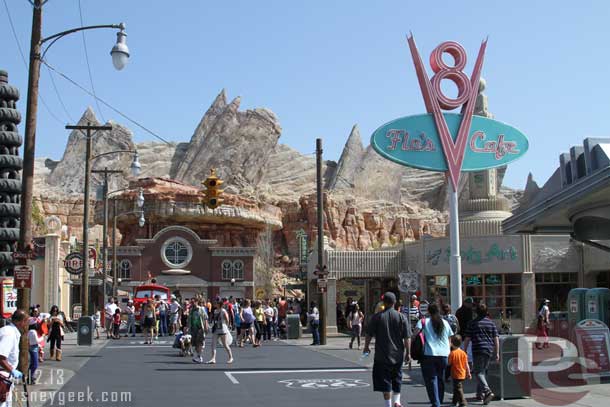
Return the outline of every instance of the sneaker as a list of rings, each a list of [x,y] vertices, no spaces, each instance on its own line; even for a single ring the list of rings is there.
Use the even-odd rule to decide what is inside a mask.
[[[196,357],[195,357],[191,360],[195,363],[196,363],[200,364],[203,363],[203,358],[200,356]]]
[[[495,396],[490,390],[483,398],[483,403],[484,405],[488,405],[493,399]]]
[[[158,336],[154,336],[156,337],[153,339],[158,340]]]

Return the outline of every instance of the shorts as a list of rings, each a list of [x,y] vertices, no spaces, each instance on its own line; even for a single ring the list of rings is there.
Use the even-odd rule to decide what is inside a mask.
[[[174,313],[176,314],[170,314],[170,324],[177,324],[178,322],[178,317],[179,317],[178,313]]]
[[[195,348],[196,347],[204,346],[205,341],[205,337],[204,330],[201,328],[194,332],[192,334],[192,344]]]
[[[243,322],[241,324],[241,328],[242,332],[250,333],[249,332],[249,331],[251,328],[252,324],[251,323],[247,323]]]
[[[373,377],[373,387],[374,391],[379,392],[390,393],[388,392],[400,393],[402,380],[402,364],[392,365],[387,365],[379,363],[374,363],[372,375]]]
[[[149,317],[145,317],[142,325],[143,327],[148,329],[152,328],[154,323],[154,319]]]

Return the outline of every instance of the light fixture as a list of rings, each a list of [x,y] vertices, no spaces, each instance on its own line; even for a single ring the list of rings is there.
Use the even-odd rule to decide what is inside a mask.
[[[131,167],[131,172],[134,177],[138,177],[140,175],[141,169],[141,165],[139,161],[139,156],[137,152],[135,150],[132,163],[130,169]]]
[[[127,64],[130,56],[126,41],[127,34],[125,32],[125,27],[124,23],[120,23],[120,30],[117,34],[117,42],[113,47],[110,53],[112,57],[112,61],[114,66],[116,70],[122,70]]]
[[[145,200],[143,193],[143,189],[141,188],[139,188],[139,193],[137,199],[137,204],[139,208],[142,208],[144,206]]]
[[[139,218],[138,223],[140,227],[144,227],[145,223],[144,212],[142,211]]]
[[[235,280],[236,282],[235,278],[232,278],[231,281],[231,286],[234,286],[235,284]]]

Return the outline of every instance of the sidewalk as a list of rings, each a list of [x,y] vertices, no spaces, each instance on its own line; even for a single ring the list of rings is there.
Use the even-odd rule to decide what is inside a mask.
[[[547,389],[534,389],[530,398],[491,401],[490,405],[503,407],[564,406],[593,407],[608,407],[610,396],[610,382],[593,379],[588,385],[569,387],[554,387],[551,380]],[[354,343],[354,349],[348,348],[350,338],[346,335],[327,338],[327,344],[323,346],[311,346],[312,339],[310,334],[304,334],[302,338],[295,340],[284,340],[285,343],[296,346],[305,346],[312,350],[372,369],[374,357],[374,342],[371,346],[372,354],[363,360],[361,351],[357,350]],[[411,371],[406,368],[403,372],[403,382],[406,386],[403,391],[403,405],[427,405],[428,401],[423,379],[418,364],[414,360]],[[481,401],[474,401],[475,391],[474,380],[464,387],[471,406],[482,405]],[[449,405],[450,399],[451,383],[446,383],[445,405]],[[536,374],[535,379],[538,384],[544,385],[547,378],[545,374]],[[361,338],[361,350],[364,344],[364,338]]]
[[[108,341],[104,339],[94,340],[93,346],[77,346],[76,332],[64,334],[65,339],[62,343],[62,361],[49,360],[49,349],[48,344],[45,344],[45,361],[39,365],[38,379],[36,385],[29,385],[28,389],[30,396],[30,407],[36,407],[42,406],[52,399],[53,395],[59,390],[93,357],[95,357],[99,350],[105,346]],[[21,384],[16,386],[18,397],[23,397],[23,387]],[[26,406],[25,398],[22,398],[21,404],[15,401],[14,405],[19,406],[19,405]]]

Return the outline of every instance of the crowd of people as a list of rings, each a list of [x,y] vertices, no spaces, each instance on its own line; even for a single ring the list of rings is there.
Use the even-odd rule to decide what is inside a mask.
[[[365,328],[366,338],[363,351],[366,356],[370,351],[369,346],[373,337],[375,338],[375,357],[373,369],[373,390],[383,393],[385,407],[400,407],[400,390],[402,379],[402,368],[404,364],[410,365],[412,356],[417,359],[420,365],[428,397],[432,406],[439,406],[444,402],[445,382],[451,378],[453,383],[453,394],[452,405],[467,406],[463,388],[464,382],[474,376],[477,384],[476,398],[486,405],[493,401],[494,395],[487,381],[487,373],[491,362],[499,360],[499,334],[496,325],[489,315],[486,305],[482,303],[477,303],[471,298],[466,298],[462,306],[453,315],[449,305],[442,302],[428,304],[420,301],[414,294],[410,299],[409,304],[403,306],[393,293],[387,292],[383,297],[375,312],[369,319]],[[355,303],[353,308],[348,315],[348,322],[352,328],[352,338],[349,344],[351,349],[355,337],[358,338],[365,317]],[[542,304],[540,311],[539,320],[543,320],[548,317],[548,309]]]
[[[206,335],[212,335],[211,358],[205,363],[212,364],[216,363],[216,345],[221,344],[228,356],[228,363],[233,363],[233,353],[230,346],[241,347],[250,345],[256,348],[262,346],[265,341],[276,341],[287,337],[287,314],[297,314],[301,320],[308,320],[314,332],[314,344],[319,344],[319,337],[317,327],[319,323],[319,313],[313,302],[308,312],[304,309],[302,300],[282,297],[274,299],[256,300],[217,297],[213,299],[206,299],[201,295],[180,302],[174,294],[167,300],[157,295],[151,298],[146,295],[143,303],[137,310],[132,299],[127,301],[127,305],[121,308],[118,299],[110,298],[104,309],[104,326],[107,339],[119,339],[121,335],[121,322],[126,319],[126,328],[123,333],[124,337],[136,337],[136,318],[140,322],[145,344],[152,345],[159,337],[174,336],[174,347],[179,348],[182,355],[193,355],[194,363],[204,363],[203,356]],[[96,338],[99,338],[99,329],[101,325],[101,311],[95,312],[96,326]]]

